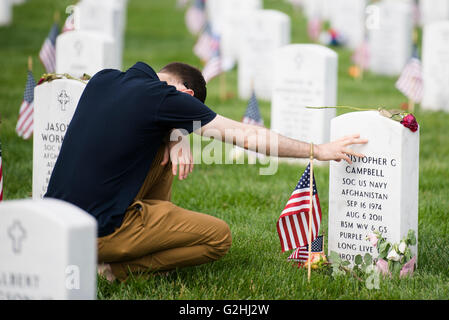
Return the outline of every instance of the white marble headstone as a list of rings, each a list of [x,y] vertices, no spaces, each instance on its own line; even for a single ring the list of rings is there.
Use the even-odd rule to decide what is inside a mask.
[[[343,37],[344,45],[353,50],[363,43],[365,36],[365,13],[367,2],[366,0],[333,0],[332,5],[332,9],[330,15],[330,26],[334,29]]]
[[[57,159],[66,131],[74,113],[81,95],[86,85],[78,80],[59,79],[36,86],[34,93],[34,118],[33,161],[33,188],[32,186],[33,199],[41,199],[46,193],[50,177]]]
[[[9,0],[0,0],[0,26],[6,26],[12,23],[12,2]]]
[[[337,72],[338,56],[334,51],[324,46],[312,44],[291,44],[277,49],[275,57],[274,80],[274,85],[271,108],[271,129],[283,135],[296,139],[317,144],[329,142],[330,134],[330,121],[336,114],[335,109],[309,109],[305,107],[312,107],[335,106],[337,101]]]
[[[103,33],[87,31],[77,30],[63,33],[58,36],[56,42],[56,73],[67,73],[76,77],[80,77],[85,73],[91,76],[102,69],[109,68],[119,69],[121,67],[116,63],[115,46],[115,41],[109,36]]]
[[[80,17],[79,26],[80,30],[91,31],[105,34],[111,37],[114,41],[115,49],[114,65],[117,69],[121,69],[122,65],[123,50],[124,44],[124,32],[126,24],[126,2],[122,0],[82,0],[77,6],[79,7]]]
[[[378,27],[372,27],[368,29],[369,39],[370,61],[370,69],[373,73],[391,76],[399,75],[410,58],[412,54],[413,44],[413,11],[412,4],[406,1],[385,0],[372,5],[377,6],[379,14],[379,23]]]
[[[334,0],[304,0],[303,3],[304,13],[308,20],[309,19],[314,19],[319,18],[317,19],[327,20],[329,19],[331,15],[332,5]]]
[[[360,133],[361,137],[370,140],[366,145],[355,145],[350,148],[365,155],[364,159],[354,158],[353,165],[344,161],[330,163],[330,169],[328,237],[328,250],[338,252],[342,258],[353,262],[355,255],[369,253],[377,258],[377,252],[366,239],[367,235],[375,230],[381,232],[386,239],[393,243],[397,243],[405,237],[411,228],[418,236],[418,202],[419,180],[419,131],[413,132],[398,122],[382,116],[376,111],[365,111],[348,113],[335,118],[331,121],[331,136],[332,140],[351,134]],[[417,254],[417,247],[412,247],[412,252]]]
[[[252,85],[258,99],[270,101],[273,87],[274,52],[277,48],[290,43],[290,19],[288,15],[279,11],[273,10],[256,10],[248,14],[242,29],[242,38],[240,54],[238,62],[238,94],[241,99],[249,99],[252,93]]]
[[[262,9],[263,5],[262,0],[228,0],[223,2],[223,22],[221,30],[221,40],[220,44],[221,56],[224,68],[224,70],[227,70],[234,66],[238,58],[242,39],[242,26],[248,14],[255,10]]]
[[[442,110],[449,111],[449,25],[449,21],[441,21],[428,24],[424,27],[422,53],[423,83],[424,86],[423,97],[421,104],[423,109],[436,110]]]
[[[449,0],[420,0],[419,3],[420,20],[420,24],[424,26],[429,23],[435,22],[443,20],[449,20]]]
[[[79,208],[69,203],[53,199],[35,200],[18,200],[0,202],[0,300],[27,300],[96,299],[97,241],[96,222],[94,218]]]

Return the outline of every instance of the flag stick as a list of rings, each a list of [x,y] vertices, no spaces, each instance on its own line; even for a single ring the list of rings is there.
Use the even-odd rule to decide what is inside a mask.
[[[57,23],[59,23],[60,19],[60,15],[59,11],[55,11],[54,14],[53,19],[54,17],[54,22]]]
[[[408,111],[410,112],[414,112],[414,109],[415,103],[413,99],[409,99],[408,106]]]
[[[313,143],[311,143],[310,146],[310,180],[309,178],[310,186],[310,198],[309,211],[308,232],[308,244],[309,248],[308,253],[308,280],[310,283],[311,273],[311,255],[312,223],[313,199],[313,162],[314,156],[313,147]]]
[[[32,61],[32,57],[30,56],[28,56],[28,71],[32,71],[32,65],[33,67]]]

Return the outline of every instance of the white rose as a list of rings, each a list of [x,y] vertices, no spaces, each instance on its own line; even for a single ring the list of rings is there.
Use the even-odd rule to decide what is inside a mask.
[[[399,261],[400,257],[396,251],[397,250],[393,249],[388,253],[387,258],[388,260],[397,261]]]
[[[399,252],[403,254],[405,252],[406,246],[406,244],[403,240],[399,245],[398,250],[399,248]]]

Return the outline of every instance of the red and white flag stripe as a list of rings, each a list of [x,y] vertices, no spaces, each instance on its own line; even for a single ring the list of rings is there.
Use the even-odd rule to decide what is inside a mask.
[[[28,103],[27,101],[23,101],[23,102],[20,108],[18,121],[16,127],[16,131],[19,136],[25,138],[23,139],[27,139],[32,135],[33,131],[33,110],[34,112],[33,106],[34,102]]]
[[[309,188],[294,190],[277,223],[278,234],[280,234],[282,251],[290,250],[307,245],[308,241],[308,227],[309,217],[310,195]],[[319,231],[321,218],[321,210],[317,194],[313,195],[312,220],[312,242],[317,236]]]
[[[42,48],[39,54],[40,59],[48,73],[55,72],[56,66],[56,50],[54,46],[48,38],[47,38],[44,43]]]

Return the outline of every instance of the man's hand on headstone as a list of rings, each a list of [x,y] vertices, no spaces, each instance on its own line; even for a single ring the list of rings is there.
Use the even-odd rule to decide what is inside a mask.
[[[338,162],[342,160],[346,161],[350,164],[352,164],[352,161],[349,155],[362,158],[364,157],[364,155],[356,152],[349,148],[347,148],[351,145],[356,144],[365,144],[369,141],[366,139],[360,139],[360,134],[353,134],[341,138],[332,142],[315,146],[315,150],[314,154],[316,159],[323,161],[334,160]]]

